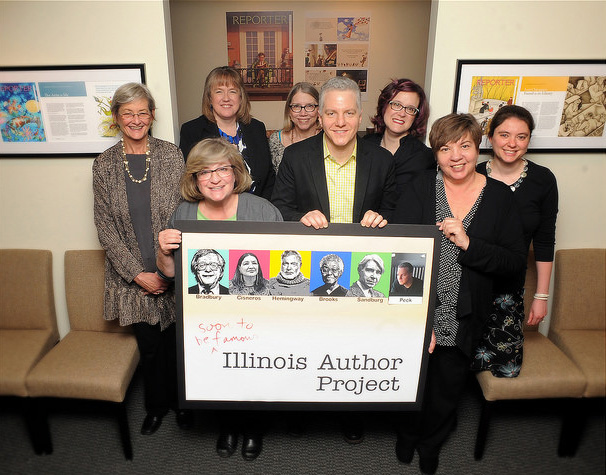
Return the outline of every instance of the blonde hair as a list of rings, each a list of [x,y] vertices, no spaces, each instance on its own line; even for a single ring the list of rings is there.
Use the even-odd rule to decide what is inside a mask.
[[[311,84],[307,82],[299,82],[294,85],[290,91],[287,97],[284,110],[284,118],[283,131],[288,132],[294,128],[294,124],[290,117],[290,107],[293,98],[296,93],[301,92],[309,95],[313,97],[319,105],[319,94],[316,88]],[[318,124],[318,118],[315,123]]]
[[[187,201],[191,202],[202,201],[204,197],[198,188],[197,183],[197,173],[204,169],[226,160],[232,165],[235,177],[234,193],[239,194],[249,190],[252,184],[252,179],[247,169],[242,156],[236,147],[223,138],[218,137],[205,139],[196,144],[191,150],[187,158],[185,171],[180,182],[180,191],[183,198]]]

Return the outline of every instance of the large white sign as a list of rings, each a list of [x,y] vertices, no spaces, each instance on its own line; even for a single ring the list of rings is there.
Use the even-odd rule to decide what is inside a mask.
[[[176,225],[184,231],[177,282],[178,308],[182,310],[179,329],[182,340],[182,404],[196,406],[198,402],[299,403],[371,403],[418,404],[421,392],[420,383],[427,352],[430,310],[433,306],[432,279],[436,265],[436,230],[430,226],[390,226],[382,230],[367,230],[358,225],[331,225],[325,232],[312,231],[297,223],[224,223],[182,222]],[[245,273],[259,283],[256,290],[251,286],[238,286],[238,281]]]

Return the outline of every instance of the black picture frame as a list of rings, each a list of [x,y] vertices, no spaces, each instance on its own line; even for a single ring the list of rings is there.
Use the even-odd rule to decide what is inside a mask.
[[[117,87],[128,82],[145,83],[145,64],[103,64],[94,65],[0,66],[0,157],[36,158],[69,157],[93,157],[107,149],[119,140],[118,130],[110,116],[111,99]]]
[[[427,349],[430,343],[440,247],[440,236],[435,226],[407,225],[390,225],[383,229],[368,229],[356,224],[333,224],[326,229],[315,230],[298,223],[211,222],[198,221],[178,221],[174,225],[182,231],[183,243],[175,254],[178,386],[180,407],[195,409],[302,410],[376,410],[383,411],[420,409],[429,355]],[[255,352],[258,356],[267,343],[275,350],[275,341],[279,342],[278,346],[295,360],[303,347],[305,356],[323,353],[325,340],[310,344],[305,335],[309,319],[299,325],[297,318],[313,314],[316,322],[326,322],[325,332],[333,331],[334,319],[340,316],[339,305],[348,305],[346,312],[347,321],[358,318],[379,326],[379,315],[390,313],[386,318],[407,319],[406,306],[388,303],[388,298],[378,300],[341,297],[323,303],[320,297],[309,295],[297,302],[288,302],[286,297],[264,296],[244,301],[240,307],[233,307],[240,295],[192,295],[188,277],[191,255],[201,247],[228,249],[294,249],[298,244],[306,248],[334,252],[336,248],[323,249],[326,242],[346,251],[362,247],[369,251],[383,252],[393,243],[395,249],[429,249],[425,277],[427,282],[422,304],[408,312],[417,313],[418,320],[414,325],[409,321],[403,322],[407,333],[395,333],[398,353],[415,352],[409,359],[415,378],[409,400],[404,401],[398,393],[388,402],[373,400],[373,394],[342,401],[323,395],[310,401],[305,398],[316,390],[309,386],[319,370],[313,364],[301,371],[290,372],[298,381],[305,380],[304,391],[288,390],[295,398],[274,398],[276,385],[267,381],[284,382],[285,372],[269,375],[265,372],[254,373],[241,368],[227,368],[233,360],[228,363],[224,351]],[[237,350],[230,346],[218,347],[218,354],[209,348],[222,343],[202,342],[206,325],[221,322],[221,338],[228,337],[231,345],[231,333],[223,331],[230,326],[229,315],[233,313],[251,323],[260,316],[265,329],[271,328],[269,336],[255,326],[257,342]],[[277,322],[291,329],[287,346],[282,347],[282,333],[266,323]],[[373,346],[379,355],[395,348],[391,339],[391,348],[387,343]],[[414,346],[400,340],[401,334],[416,341]],[[201,389],[203,396],[191,396],[193,386]],[[206,397],[207,387],[210,394],[223,394],[223,398]],[[372,378],[378,372],[366,371],[365,378]],[[357,304],[362,315],[356,315],[351,311]],[[247,397],[250,388],[254,388],[254,397]],[[255,314],[254,305],[260,305],[260,313]],[[386,262],[384,275],[390,280]],[[416,333],[408,328],[417,324]],[[389,334],[393,329],[380,328]],[[192,329],[197,333],[194,344]],[[288,319],[293,319],[292,328]]]
[[[529,151],[538,153],[603,152],[606,148],[606,136],[604,132],[606,117],[606,59],[571,60],[470,60],[458,59],[457,63],[453,112],[460,113],[470,113],[475,116],[482,127],[484,135],[480,147],[480,151],[489,151],[491,147],[486,135],[490,121],[498,109],[504,105],[515,104],[525,107],[532,113],[536,126],[530,142]]]

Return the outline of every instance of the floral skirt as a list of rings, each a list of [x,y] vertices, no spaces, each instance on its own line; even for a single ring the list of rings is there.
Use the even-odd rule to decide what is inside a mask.
[[[490,370],[495,377],[518,377],[522,363],[523,353],[524,292],[524,288],[513,293],[497,295],[494,299],[491,312],[480,342],[474,353],[471,368],[475,370]]]

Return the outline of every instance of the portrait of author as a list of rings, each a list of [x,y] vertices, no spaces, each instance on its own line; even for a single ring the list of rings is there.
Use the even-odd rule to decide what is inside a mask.
[[[291,250],[285,250],[281,256],[281,267],[280,271],[276,277],[270,279],[268,287],[270,295],[309,296],[309,286],[310,280],[304,276],[300,270],[302,265],[302,257],[297,251]]]
[[[359,279],[351,285],[351,287],[347,292],[346,296],[363,297],[385,297],[384,294],[374,289],[374,288],[379,282],[384,271],[384,263],[380,256],[376,254],[368,254],[359,263],[357,268],[359,276]]]
[[[397,296],[414,296],[418,297],[423,295],[423,281],[413,276],[413,266],[408,262],[399,262],[397,269],[396,279],[393,283],[390,293],[390,295]]]
[[[194,255],[191,262],[191,269],[198,283],[188,288],[188,294],[211,294],[218,295],[229,294],[228,288],[219,283],[223,276],[225,265],[225,260],[218,252],[212,249],[200,249]]]
[[[344,271],[344,264],[342,259],[336,254],[326,254],[320,261],[320,270],[324,285],[318,287],[311,292],[315,296],[345,296],[347,292],[347,289],[339,284],[339,279],[342,275]]]

